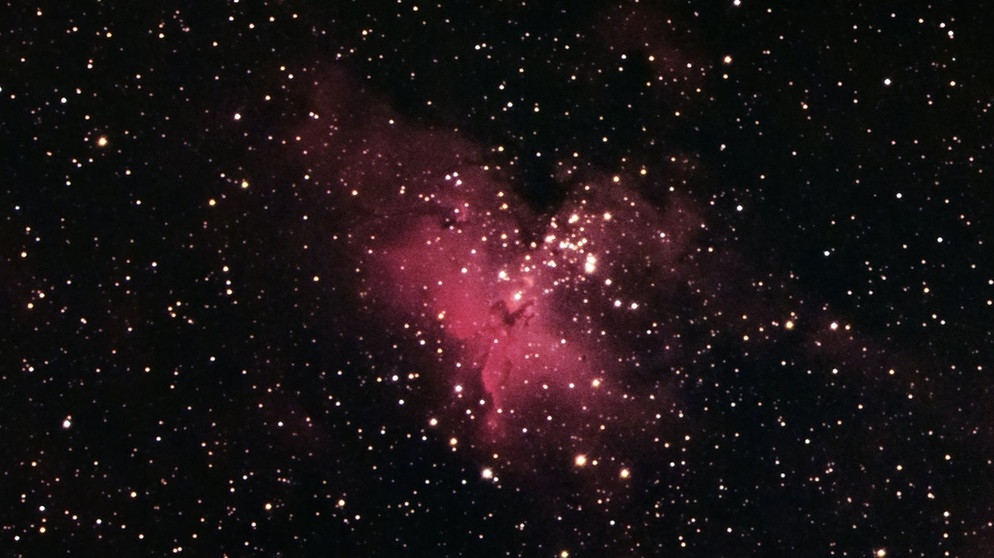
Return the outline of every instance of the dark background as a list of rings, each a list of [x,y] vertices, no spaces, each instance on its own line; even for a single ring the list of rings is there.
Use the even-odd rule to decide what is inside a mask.
[[[974,6],[904,3],[780,6],[747,1],[720,3],[494,2],[482,7],[457,4],[272,2],[183,3],[161,8],[119,3],[7,3],[0,14],[0,297],[8,326],[0,328],[0,547],[13,556],[106,554],[228,556],[576,556],[868,556],[984,556],[992,541],[991,285],[991,73],[986,52],[989,20]],[[530,211],[551,215],[578,185],[560,177],[557,161],[575,158],[582,171],[635,172],[643,165],[677,183],[711,224],[710,240],[746,262],[735,283],[756,288],[742,297],[802,297],[807,307],[825,307],[856,330],[849,343],[814,354],[781,337],[747,358],[730,339],[707,359],[682,364],[693,378],[678,390],[696,442],[684,445],[685,470],[645,472],[609,512],[577,506],[584,484],[548,466],[495,483],[482,479],[473,453],[452,452],[445,434],[425,429],[428,410],[444,405],[445,387],[403,385],[382,380],[404,370],[407,336],[383,328],[350,279],[352,246],[327,241],[336,228],[335,207],[315,207],[294,138],[316,107],[315,81],[333,71],[347,77],[351,94],[373,98],[409,123],[459,134],[480,146]],[[768,402],[762,415],[723,404],[750,399]],[[648,41],[673,59],[671,65],[647,63]],[[670,457],[647,453],[642,469],[664,468]],[[642,193],[661,208],[671,202],[664,188]],[[797,374],[773,373],[786,359]]]

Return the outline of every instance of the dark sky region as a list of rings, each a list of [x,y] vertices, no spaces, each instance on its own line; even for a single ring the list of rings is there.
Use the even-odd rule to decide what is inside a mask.
[[[909,2],[790,6],[744,0],[698,3],[658,2],[204,2],[169,5],[16,1],[0,10],[0,298],[9,326],[0,329],[0,546],[8,556],[133,556],[858,557],[994,557],[994,489],[992,145],[994,86],[987,54],[990,19],[975,5]]]

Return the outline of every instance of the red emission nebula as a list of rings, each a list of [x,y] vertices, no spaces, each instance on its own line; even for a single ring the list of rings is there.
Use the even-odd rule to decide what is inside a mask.
[[[354,272],[364,317],[405,337],[420,356],[406,354],[393,365],[398,376],[429,384],[445,401],[421,401],[426,420],[455,446],[473,448],[484,461],[510,453],[520,456],[503,464],[508,470],[516,467],[521,455],[540,455],[567,466],[615,462],[607,469],[628,478],[625,455],[692,432],[679,391],[690,370],[716,361],[708,354],[715,346],[732,347],[741,354],[761,348],[742,339],[763,340],[763,331],[776,329],[814,347],[822,342],[794,322],[806,308],[782,289],[767,297],[743,281],[739,260],[715,245],[699,204],[680,191],[688,176],[696,173],[693,160],[667,170],[642,167],[626,173],[594,168],[572,154],[559,165],[570,192],[554,209],[538,213],[513,192],[514,170],[487,166],[487,149],[456,132],[433,130],[408,122],[341,75],[335,72],[316,82],[315,115],[297,134],[313,203],[328,213],[328,239],[344,257],[342,274]]]
[[[489,428],[498,430],[506,426],[504,416],[516,414],[542,391],[581,410],[609,403],[599,400],[598,392],[615,393],[610,370],[619,365],[618,337],[637,338],[642,327],[653,327],[639,311],[647,303],[625,287],[625,274],[646,264],[673,268],[683,234],[660,232],[647,237],[634,223],[658,227],[653,211],[621,188],[586,188],[553,216],[532,216],[523,203],[479,169],[464,164],[435,180],[439,183],[412,195],[421,214],[407,217],[403,226],[375,242],[367,260],[376,283],[389,289],[388,305],[442,332],[459,354],[454,367],[468,370],[453,377],[477,377],[488,402],[484,413]],[[526,232],[522,221],[541,223],[542,229]],[[456,383],[457,394],[466,387]]]

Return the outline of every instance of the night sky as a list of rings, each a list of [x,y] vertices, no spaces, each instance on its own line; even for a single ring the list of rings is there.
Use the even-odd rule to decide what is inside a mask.
[[[994,160],[994,75],[990,63],[990,19],[969,3],[875,2],[788,6],[745,0],[714,2],[488,2],[197,2],[155,7],[141,3],[15,1],[0,9],[0,287],[0,553],[4,556],[124,556],[887,557],[994,557]]]

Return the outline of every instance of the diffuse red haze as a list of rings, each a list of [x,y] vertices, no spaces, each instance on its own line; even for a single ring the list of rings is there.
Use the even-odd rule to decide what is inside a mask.
[[[405,323],[440,353],[425,381],[447,383],[451,409],[466,409],[490,441],[507,440],[510,433],[528,432],[549,447],[586,453],[597,439],[614,436],[628,424],[663,423],[679,412],[672,396],[672,367],[686,353],[678,324],[688,312],[698,313],[702,298],[691,277],[700,273],[698,237],[703,229],[702,219],[674,194],[663,209],[644,200],[634,186],[650,178],[600,173],[584,176],[554,213],[537,213],[518,198],[502,174],[486,169],[482,149],[455,133],[427,130],[406,122],[375,103],[356,99],[358,90],[336,74],[322,91],[314,119],[299,133],[315,200],[334,215],[336,237],[345,241],[351,264],[357,268],[370,313],[386,323]]]
[[[328,244],[341,260],[341,273],[356,277],[362,324],[381,324],[390,339],[404,339],[397,352],[370,356],[377,366],[388,366],[412,383],[407,410],[423,413],[418,419],[482,467],[484,478],[514,475],[535,483],[535,471],[579,473],[578,481],[605,488],[639,481],[638,465],[666,468],[682,462],[714,402],[687,400],[705,382],[719,390],[721,376],[735,377],[758,361],[801,359],[811,368],[851,352],[868,374],[885,364],[865,360],[866,339],[860,340],[823,305],[814,307],[785,282],[772,284],[733,253],[704,217],[708,206],[682,192],[697,173],[692,157],[671,156],[629,174],[577,164],[564,200],[540,213],[517,197],[513,173],[488,169],[485,149],[457,132],[426,129],[401,118],[338,73],[316,83],[315,116],[300,130],[298,143],[307,172],[307,194],[326,219]]]

